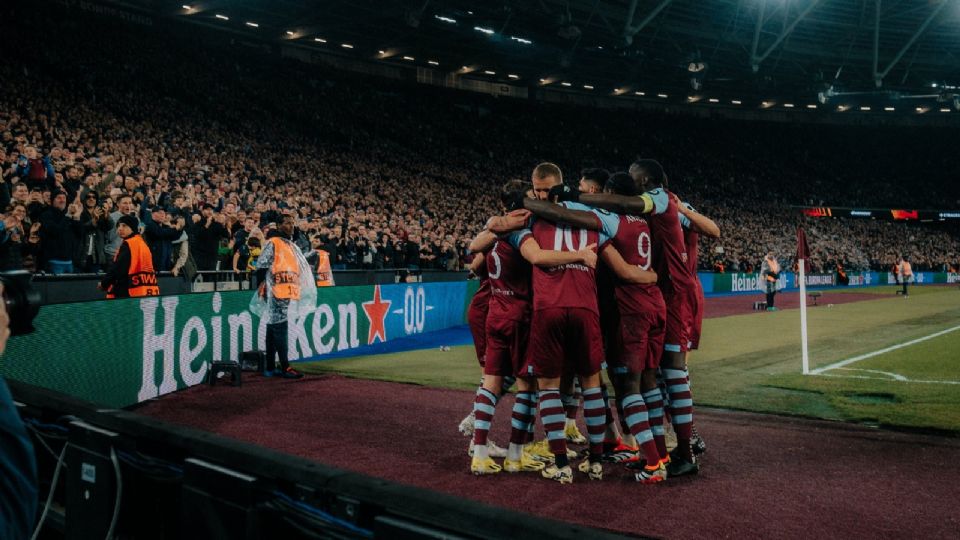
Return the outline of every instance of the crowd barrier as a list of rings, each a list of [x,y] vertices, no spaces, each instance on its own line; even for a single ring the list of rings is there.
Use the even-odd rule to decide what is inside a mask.
[[[209,293],[49,305],[42,307],[35,321],[36,332],[11,339],[0,366],[0,375],[63,393],[104,406],[125,407],[202,382],[212,361],[236,360],[243,351],[265,349],[266,322],[247,310],[252,291],[226,291]],[[423,283],[325,288],[319,289],[317,310],[296,321],[289,320],[290,359],[320,359],[331,353],[464,324],[468,303],[478,283],[462,281],[450,283]]]
[[[35,322],[36,333],[11,339],[0,367],[0,375],[67,394],[105,406],[125,407],[202,382],[212,361],[236,360],[243,351],[265,349],[265,323],[249,311],[250,290],[236,290],[105,301],[64,303],[43,306]],[[298,321],[289,321],[290,360],[311,360],[402,337],[449,328],[466,323],[465,310],[477,286],[476,280],[441,283],[412,283],[337,287],[319,289],[317,309]],[[699,274],[705,294],[747,293],[759,291],[765,286],[758,273]],[[851,272],[848,287],[895,284],[895,276],[891,273]],[[960,274],[919,272],[914,275],[914,284],[960,283]],[[805,277],[809,288],[838,287],[836,274],[810,274]],[[783,272],[779,280],[780,290],[796,290],[799,286],[795,273]]]
[[[42,305],[99,300],[104,299],[105,294],[96,287],[104,274],[68,274],[64,275],[36,274],[33,279],[34,286],[40,294]],[[338,286],[349,286],[402,283],[407,282],[454,282],[466,280],[468,272],[463,271],[382,269],[380,270],[336,270],[332,273]],[[161,295],[179,295],[200,292],[247,290],[251,288],[251,277],[248,273],[236,274],[231,271],[200,271],[192,281],[188,281],[184,276],[174,276],[169,272],[159,272],[158,279]]]

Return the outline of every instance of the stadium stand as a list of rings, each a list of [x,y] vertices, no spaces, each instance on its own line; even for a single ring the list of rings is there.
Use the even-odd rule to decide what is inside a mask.
[[[3,178],[0,197],[6,229],[0,249],[0,269],[50,270],[50,260],[73,259],[73,272],[102,270],[112,257],[113,225],[123,195],[131,195],[142,220],[161,219],[160,229],[173,238],[182,230],[199,269],[231,269],[235,249],[247,258],[245,218],[251,217],[260,230],[289,212],[298,219],[297,243],[309,251],[309,236],[319,235],[336,268],[397,268],[462,269],[469,257],[466,246],[494,209],[493,188],[509,178],[524,176],[538,160],[556,160],[571,180],[583,166],[622,169],[636,156],[655,157],[667,167],[673,189],[720,225],[726,237],[702,242],[702,269],[732,271],[757,268],[764,252],[792,253],[792,228],[805,221],[813,248],[812,269],[889,269],[901,253],[909,255],[917,271],[956,268],[960,250],[956,228],[866,220],[803,218],[787,205],[840,204],[862,206],[957,208],[960,192],[948,179],[959,173],[945,128],[877,128],[748,122],[542,104],[378,79],[284,60],[230,38],[203,33],[199,41],[166,38],[157,30],[99,18],[68,20],[61,14],[17,11],[18,23],[0,37],[8,56],[0,68],[0,162]],[[161,270],[173,269],[178,257],[169,241],[161,252]],[[164,215],[147,211],[159,206],[169,211]],[[905,160],[904,155],[923,155],[925,159]]]

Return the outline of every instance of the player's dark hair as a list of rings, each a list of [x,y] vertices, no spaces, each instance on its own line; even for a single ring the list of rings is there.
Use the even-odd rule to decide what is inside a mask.
[[[610,174],[607,170],[600,168],[587,168],[582,170],[581,175],[581,179],[595,182],[602,188],[610,175]]]
[[[617,172],[610,176],[604,185],[604,189],[617,195],[634,196],[638,194],[636,183],[631,175],[625,172]]]
[[[647,189],[659,187],[668,188],[668,181],[665,172],[661,164],[655,160],[651,159],[638,159],[629,167],[629,173],[638,184],[642,182],[647,185]],[[638,185],[638,189],[643,189],[643,187]]]
[[[521,202],[526,196],[527,191],[533,188],[531,183],[516,179],[512,179],[504,184],[501,189],[500,196],[501,203],[508,209],[516,209],[511,207],[516,205],[518,201]]]

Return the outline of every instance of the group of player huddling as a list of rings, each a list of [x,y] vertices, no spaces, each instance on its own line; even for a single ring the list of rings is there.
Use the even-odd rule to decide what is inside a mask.
[[[469,416],[461,422],[460,431],[471,435],[471,473],[484,475],[507,472],[537,472],[562,484],[573,482],[572,460],[578,456],[566,443],[589,444],[587,455],[577,468],[593,480],[602,480],[605,462],[625,462],[639,482],[648,484],[699,472],[698,456],[706,447],[693,428],[693,404],[686,364],[687,350],[698,348],[704,295],[696,275],[697,235],[719,236],[717,225],[668,191],[665,171],[655,160],[637,160],[626,173],[609,174],[599,168],[584,171],[577,190],[565,185],[559,166],[543,162],[532,172],[532,184],[515,179],[503,186],[500,196],[505,215],[492,217],[469,248],[479,256],[470,267],[483,280],[467,314],[484,375]],[[487,439],[498,401],[515,381],[517,386],[511,421],[510,445],[505,451]],[[604,364],[615,392],[619,422],[615,422],[601,374]],[[664,427],[665,409],[676,435],[677,447],[668,453]],[[547,439],[532,442],[537,406]],[[580,398],[580,392],[588,438],[584,438],[575,424]],[[493,458],[505,457],[501,467]]]

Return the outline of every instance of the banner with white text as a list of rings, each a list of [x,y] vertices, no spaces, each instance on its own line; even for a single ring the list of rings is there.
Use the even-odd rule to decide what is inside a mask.
[[[0,363],[0,375],[64,393],[105,406],[124,407],[203,382],[211,361],[236,360],[243,351],[264,349],[266,324],[248,310],[251,291],[235,291],[54,305],[43,307],[35,321],[36,332],[11,339]],[[331,353],[464,324],[466,306],[477,285],[465,282],[320,288],[317,309],[299,321],[289,321],[290,360],[319,359]]]

